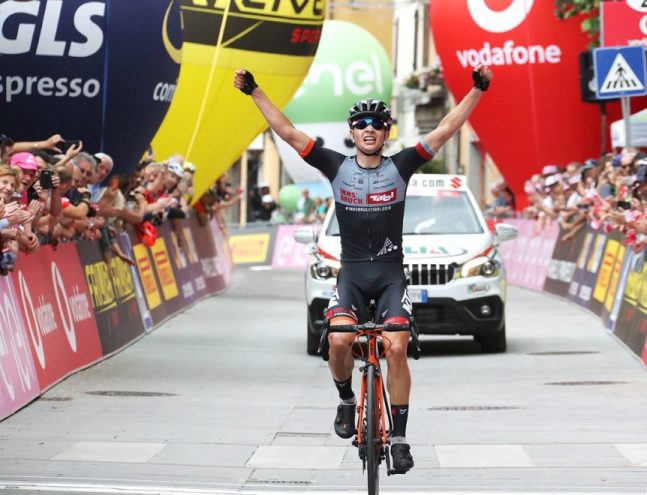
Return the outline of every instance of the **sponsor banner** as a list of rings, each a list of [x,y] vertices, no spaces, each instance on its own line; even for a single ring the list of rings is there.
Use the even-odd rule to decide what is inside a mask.
[[[230,285],[233,272],[233,260],[226,235],[221,229],[216,220],[214,218],[210,224],[214,243],[217,251],[216,260],[216,265],[221,274],[221,280],[218,292],[225,290]]]
[[[569,288],[574,279],[576,263],[583,241],[583,236],[579,235],[568,241],[558,241],[555,246],[548,268],[544,290],[551,293],[564,297],[569,293]],[[560,237],[566,233],[560,230]]]
[[[630,5],[631,2],[620,1],[616,2],[602,1],[600,4],[600,46],[607,47],[633,45],[643,45],[647,44],[647,12],[644,7],[642,10]],[[642,0],[636,0],[632,3],[638,3],[640,6],[646,3]]]
[[[149,309],[146,303],[144,291],[140,280],[138,271],[136,266],[130,265],[129,269],[135,290],[137,303],[139,308],[139,310],[145,330],[148,331],[153,328],[153,320]],[[120,233],[120,242],[125,253],[133,253],[133,249],[130,236],[125,232]],[[134,259],[134,254],[132,256]]]
[[[172,314],[182,309],[184,305],[182,297],[181,298],[169,256],[166,242],[161,232],[169,228],[166,224],[157,230],[159,233],[154,245],[149,248],[149,253],[154,265],[157,278],[160,284],[162,298],[168,314]]]
[[[616,324],[615,335],[620,339],[647,364],[647,353],[645,348],[647,332],[647,265],[643,251],[639,253],[632,253],[629,257],[629,269],[624,294],[624,299],[621,305],[618,320]]]
[[[593,287],[593,294],[589,308],[594,314],[602,315],[607,292],[610,285],[614,270],[614,268],[620,245],[619,241],[609,238],[605,235],[599,234],[603,240],[599,243],[603,246],[602,251],[602,255],[599,262],[596,278]]]
[[[0,419],[9,415],[35,398],[40,392],[36,371],[28,341],[27,333],[24,321],[19,310],[19,304],[12,284],[9,277],[0,277]]]
[[[36,252],[19,256],[15,271],[12,277],[25,323],[41,389],[44,390],[72,372],[101,358],[103,354],[93,311],[92,300],[85,279],[75,243],[61,244],[55,252],[50,246],[41,246]]]
[[[139,240],[135,232],[131,230],[128,231],[132,245],[132,250],[134,259],[136,264],[140,282],[143,289],[144,297],[152,318],[154,324],[158,324],[164,320],[168,315],[165,305],[163,303],[160,286],[155,273],[155,267],[148,249]]]
[[[593,248],[596,237],[596,232],[589,227],[585,227],[581,229],[577,235],[578,239],[577,241],[581,247],[575,265],[575,271],[571,282],[568,289],[567,298],[583,307],[588,308],[591,301],[597,268],[595,272],[591,273],[587,271],[589,265],[588,260]]]
[[[76,243],[90,293],[95,318],[104,355],[110,354],[126,345],[144,332],[144,327],[137,300],[137,295],[131,274],[129,265],[115,256],[109,265],[105,262],[98,242],[81,241]]]
[[[301,225],[282,225],[278,227],[273,251],[272,264],[272,268],[304,268],[307,264],[309,256],[309,246],[298,243],[294,240],[294,232],[298,229],[304,227]],[[313,226],[318,233],[320,226]]]
[[[615,331],[617,321],[618,323],[621,308],[624,300],[624,291],[628,278],[630,272],[635,263],[636,256],[642,256],[642,253],[636,253],[628,248],[620,275],[620,279],[618,285],[612,307],[606,323],[609,330]]]
[[[517,239],[506,244],[514,243],[514,248],[506,248],[502,253],[507,272],[508,282],[517,286],[539,291],[543,290],[550,260],[555,247],[558,231],[556,226],[553,222],[540,232],[537,231],[535,222],[522,220],[509,222],[519,227],[519,234]]]
[[[616,299],[616,294],[621,291],[619,287],[625,265],[629,259],[626,246],[622,242],[622,237],[620,233],[614,231],[609,236],[603,257],[603,263],[599,271],[598,276],[599,286],[596,282],[593,298],[601,303],[601,307],[598,313],[608,328],[611,313]],[[605,262],[610,262],[613,257],[613,262],[609,269]],[[605,298],[599,301],[598,297]],[[615,251],[615,257],[611,256]],[[605,273],[610,269],[610,273]],[[606,292],[604,288],[606,284]]]
[[[228,243],[232,260],[234,264],[269,264],[272,259],[272,248],[274,244],[274,240],[276,228],[252,228],[234,230],[230,231]]]
[[[0,68],[0,128],[17,141],[31,140],[33,136],[49,136],[59,133],[68,139],[81,140],[86,150],[110,152],[115,164],[113,172],[131,173],[163,120],[176,89],[182,55],[183,29],[179,2],[154,0],[118,1],[59,0],[55,1],[0,1],[0,23],[2,64]],[[38,119],[15,118],[36,113],[40,114]],[[137,78],[123,76],[137,73]],[[61,118],[71,114],[76,118]]]
[[[195,242],[191,231],[189,222],[185,220],[173,220],[168,227],[162,229],[162,234],[168,248],[170,261],[184,306],[207,295],[207,285],[197,253]]]
[[[222,267],[219,266],[218,254],[213,234],[213,227],[209,224],[201,226],[195,218],[190,218],[189,222],[193,239],[194,239],[196,251],[200,264],[200,268],[207,286],[208,293],[220,292],[223,288],[223,279]]]

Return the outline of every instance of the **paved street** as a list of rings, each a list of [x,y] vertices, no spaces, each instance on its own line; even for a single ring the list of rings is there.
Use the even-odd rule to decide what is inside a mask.
[[[229,293],[201,302],[105,362],[74,375],[48,391],[44,396],[0,424],[0,493],[175,493],[364,492],[365,483],[355,448],[331,433],[337,398],[325,362],[305,355],[305,311],[302,272],[250,271],[239,267]],[[509,352],[501,355],[482,355],[472,340],[426,340],[422,359],[411,363],[414,383],[408,434],[417,466],[407,476],[381,477],[381,487],[387,493],[647,493],[647,372],[638,361],[603,329],[598,319],[555,298],[510,287],[508,309]]]

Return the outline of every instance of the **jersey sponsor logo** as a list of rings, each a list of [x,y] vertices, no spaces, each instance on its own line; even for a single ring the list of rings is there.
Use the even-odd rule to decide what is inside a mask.
[[[359,197],[358,193],[354,191],[350,191],[342,188],[340,188],[340,198],[342,203],[351,204],[364,204],[364,200]]]
[[[377,254],[377,256],[381,256],[396,250],[398,249],[398,246],[396,245],[387,237],[382,248],[381,249]]]
[[[378,204],[389,203],[395,200],[396,196],[397,189],[395,188],[388,191],[379,193],[371,193],[367,194],[367,204]]]

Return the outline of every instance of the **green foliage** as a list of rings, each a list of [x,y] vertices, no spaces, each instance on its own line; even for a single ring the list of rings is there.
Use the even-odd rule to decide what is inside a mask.
[[[595,47],[599,45],[599,10],[600,0],[555,0],[555,13],[558,18],[563,20],[578,16],[585,16],[581,24],[581,28],[583,32],[587,33],[590,39],[590,46]]]

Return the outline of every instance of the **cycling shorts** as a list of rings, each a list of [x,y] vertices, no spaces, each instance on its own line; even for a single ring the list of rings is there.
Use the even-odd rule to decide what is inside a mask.
[[[395,320],[405,319],[407,324],[412,313],[412,306],[407,291],[407,284],[402,263],[399,259],[391,261],[363,261],[343,262],[337,278],[337,287],[330,301],[326,314],[327,320],[339,316],[353,317],[359,324],[367,322],[370,318],[368,306],[371,299],[375,300],[375,311],[376,323],[380,324],[387,320]]]

